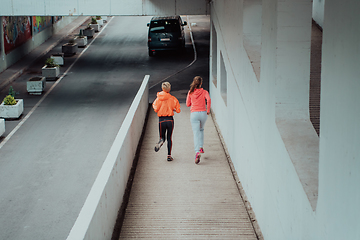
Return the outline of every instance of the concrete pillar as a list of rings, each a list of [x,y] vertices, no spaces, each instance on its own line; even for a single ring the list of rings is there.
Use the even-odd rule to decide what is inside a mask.
[[[319,26],[323,27],[324,17],[324,12],[325,0],[313,0],[313,11],[312,16],[314,20]]]
[[[277,11],[277,65],[276,88],[276,101],[278,110],[277,114],[293,115],[294,118],[308,118],[309,93],[310,67],[311,26],[312,18],[312,4],[311,0],[302,1],[288,0],[278,0]]]
[[[261,52],[261,47],[262,41],[261,43],[262,21],[262,0],[244,0],[243,3],[243,44],[251,63],[258,81],[260,81],[260,74]]]
[[[350,0],[345,3],[337,0],[326,0],[325,8],[322,53],[321,107],[320,154],[319,177],[319,195],[317,213],[319,224],[319,235],[323,236],[322,239],[360,239],[360,190],[359,186],[360,180],[360,106],[360,83],[359,79],[360,73],[360,17],[359,13],[360,5],[359,0]]]

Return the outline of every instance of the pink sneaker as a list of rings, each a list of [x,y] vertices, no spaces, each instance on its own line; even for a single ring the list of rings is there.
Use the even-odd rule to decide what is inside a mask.
[[[204,150],[201,146],[200,151],[200,153],[204,153]]]
[[[195,158],[195,164],[198,164],[200,162],[200,158],[201,156],[200,152],[197,152]]]

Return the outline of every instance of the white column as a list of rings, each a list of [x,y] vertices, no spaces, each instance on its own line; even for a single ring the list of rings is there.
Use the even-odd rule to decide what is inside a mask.
[[[294,118],[304,118],[308,117],[309,94],[310,66],[311,29],[312,15],[312,4],[311,0],[302,1],[286,0],[278,0],[277,21],[277,65],[276,88],[276,101],[278,110],[277,114],[295,115]]]

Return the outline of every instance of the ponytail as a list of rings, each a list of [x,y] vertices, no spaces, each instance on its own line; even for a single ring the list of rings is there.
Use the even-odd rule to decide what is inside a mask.
[[[203,79],[199,76],[195,76],[197,77],[194,77],[193,81],[190,86],[190,94],[194,92],[195,89],[199,89],[203,81]]]

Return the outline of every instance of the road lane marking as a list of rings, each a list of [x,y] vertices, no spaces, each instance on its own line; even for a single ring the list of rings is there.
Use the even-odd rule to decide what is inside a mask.
[[[197,53],[196,48],[194,42],[191,26],[190,26],[191,24],[186,25],[188,26],[190,32],[190,36],[193,48],[194,54],[194,58],[192,62],[188,65],[182,69],[174,73],[158,82],[149,87],[149,90],[159,84],[174,76],[183,71],[191,66],[196,62],[197,58]],[[188,16],[186,16],[187,21],[189,24]]]
[[[67,74],[75,64],[78,60],[86,51],[96,39],[108,25],[111,21],[113,18],[112,16],[111,18],[107,23],[84,49],[70,66],[59,78],[52,86],[35,105],[30,111],[14,129],[6,136],[0,144],[0,150],[11,138],[25,122],[33,113],[37,108],[45,99],[51,92],[60,82]]]

